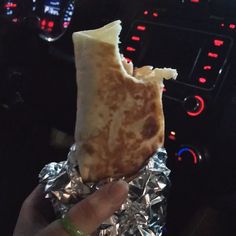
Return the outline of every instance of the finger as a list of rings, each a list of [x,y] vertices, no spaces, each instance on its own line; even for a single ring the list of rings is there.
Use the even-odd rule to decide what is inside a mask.
[[[94,232],[99,225],[113,214],[120,207],[123,202],[127,197],[128,191],[128,184],[123,181],[118,181],[107,186],[103,189],[90,196],[87,200],[85,200],[70,210],[69,215],[68,215],[74,222],[83,232],[88,233]]]
[[[43,198],[44,200],[44,196],[45,194],[43,190],[43,186],[42,185],[38,185],[33,191],[25,200],[23,204],[24,207],[31,208],[35,208],[36,206],[36,209],[39,203],[41,206],[41,202]]]
[[[128,191],[128,184],[123,181],[119,181],[108,184],[73,207],[71,209],[68,213],[68,216],[73,224],[81,231],[86,234],[90,234],[94,232],[99,226],[103,222],[107,219],[117,210],[118,210],[127,197]],[[64,230],[58,221],[56,221],[51,224],[45,229],[44,234],[39,235],[52,235],[69,236]]]
[[[39,185],[33,191],[26,199],[23,204],[14,230],[14,235],[20,236],[21,235],[27,236],[29,235],[33,235],[38,231],[45,227],[50,221],[51,223],[51,219],[49,219],[49,215],[52,215],[52,211],[50,211],[50,205],[48,201],[44,197],[45,193],[44,195],[43,187]]]
[[[22,209],[25,215],[28,215],[29,218],[39,217],[39,216],[44,218],[46,220],[51,221],[54,217],[53,208],[52,210],[51,202],[47,199],[45,197],[44,185],[38,185],[33,191],[26,199],[23,204]]]

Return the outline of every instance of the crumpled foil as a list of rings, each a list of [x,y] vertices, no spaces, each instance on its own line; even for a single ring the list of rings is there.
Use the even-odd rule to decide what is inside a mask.
[[[125,179],[129,185],[129,191],[128,198],[117,212],[101,225],[97,232],[97,236],[113,236],[117,235],[126,236],[161,236],[165,227],[167,196],[170,185],[169,177],[170,171],[166,165],[167,154],[165,149],[161,147],[150,159],[146,166],[141,169],[133,178]],[[70,150],[67,161],[56,163],[51,163],[45,166],[41,171],[39,175],[40,180],[45,186],[46,197],[51,199],[56,213],[60,216],[67,212],[72,206],[83,199],[87,196],[95,191],[101,186],[107,182],[114,181],[113,179],[106,180],[98,183],[84,183],[80,175],[78,166],[76,166],[70,161],[75,154],[76,145],[73,145]]]

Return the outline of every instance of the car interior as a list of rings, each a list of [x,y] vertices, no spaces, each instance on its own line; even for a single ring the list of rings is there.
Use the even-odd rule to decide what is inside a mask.
[[[133,63],[137,67],[148,65],[160,68],[164,67],[177,69],[178,79],[165,81],[163,96],[163,106],[165,117],[165,145],[168,155],[167,165],[171,172],[170,176],[171,186],[168,192],[166,226],[163,230],[163,236],[236,236],[236,165],[236,116],[236,0],[228,0],[85,0],[1,0],[0,5],[0,154],[1,168],[0,177],[1,223],[2,235],[12,235],[22,202],[37,184],[39,171],[49,162],[58,162],[66,159],[69,148],[73,143],[76,109],[76,76],[72,37],[73,32],[97,28],[118,19],[123,23],[119,47],[126,60]]]

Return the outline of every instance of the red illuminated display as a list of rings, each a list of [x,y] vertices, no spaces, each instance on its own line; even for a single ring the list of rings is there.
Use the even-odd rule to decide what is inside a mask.
[[[49,21],[48,23],[48,27],[53,28],[54,26],[54,22],[53,21]]]
[[[212,66],[208,65],[207,65],[202,68],[205,70],[211,70],[212,68]]]
[[[200,0],[190,0],[190,2],[195,3],[200,3]]]
[[[4,6],[4,8],[16,8],[17,6],[17,4],[15,3],[6,3]]]
[[[224,45],[224,41],[222,40],[215,39],[214,42],[214,46],[219,47],[223,46]]]
[[[141,31],[145,31],[146,29],[146,27],[142,25],[138,25],[137,28],[137,30]]]
[[[132,36],[131,39],[134,41],[140,41],[140,37],[136,36]]]
[[[132,52],[136,51],[136,49],[132,47],[127,46],[129,47],[126,48],[126,50]]]
[[[206,78],[202,77],[201,77],[198,79],[199,83],[204,84],[207,82]]]
[[[208,57],[214,58],[218,58],[220,56],[216,53],[210,52],[208,53]]]
[[[54,26],[55,22],[54,24],[54,21],[48,21],[48,23],[46,19],[42,19],[40,25],[41,23],[41,29],[44,30],[46,29],[48,32],[52,32],[52,30]]]

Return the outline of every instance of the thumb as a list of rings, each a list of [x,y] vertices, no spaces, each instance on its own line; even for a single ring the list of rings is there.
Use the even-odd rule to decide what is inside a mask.
[[[86,234],[90,234],[94,232],[100,225],[103,222],[107,219],[117,210],[118,210],[127,197],[128,193],[128,184],[123,181],[117,181],[119,182],[114,182],[106,185],[79,203],[72,207],[68,213],[68,216],[71,222],[82,232]],[[45,230],[43,235],[67,235],[62,227],[59,222],[60,221],[56,221],[49,225]]]

